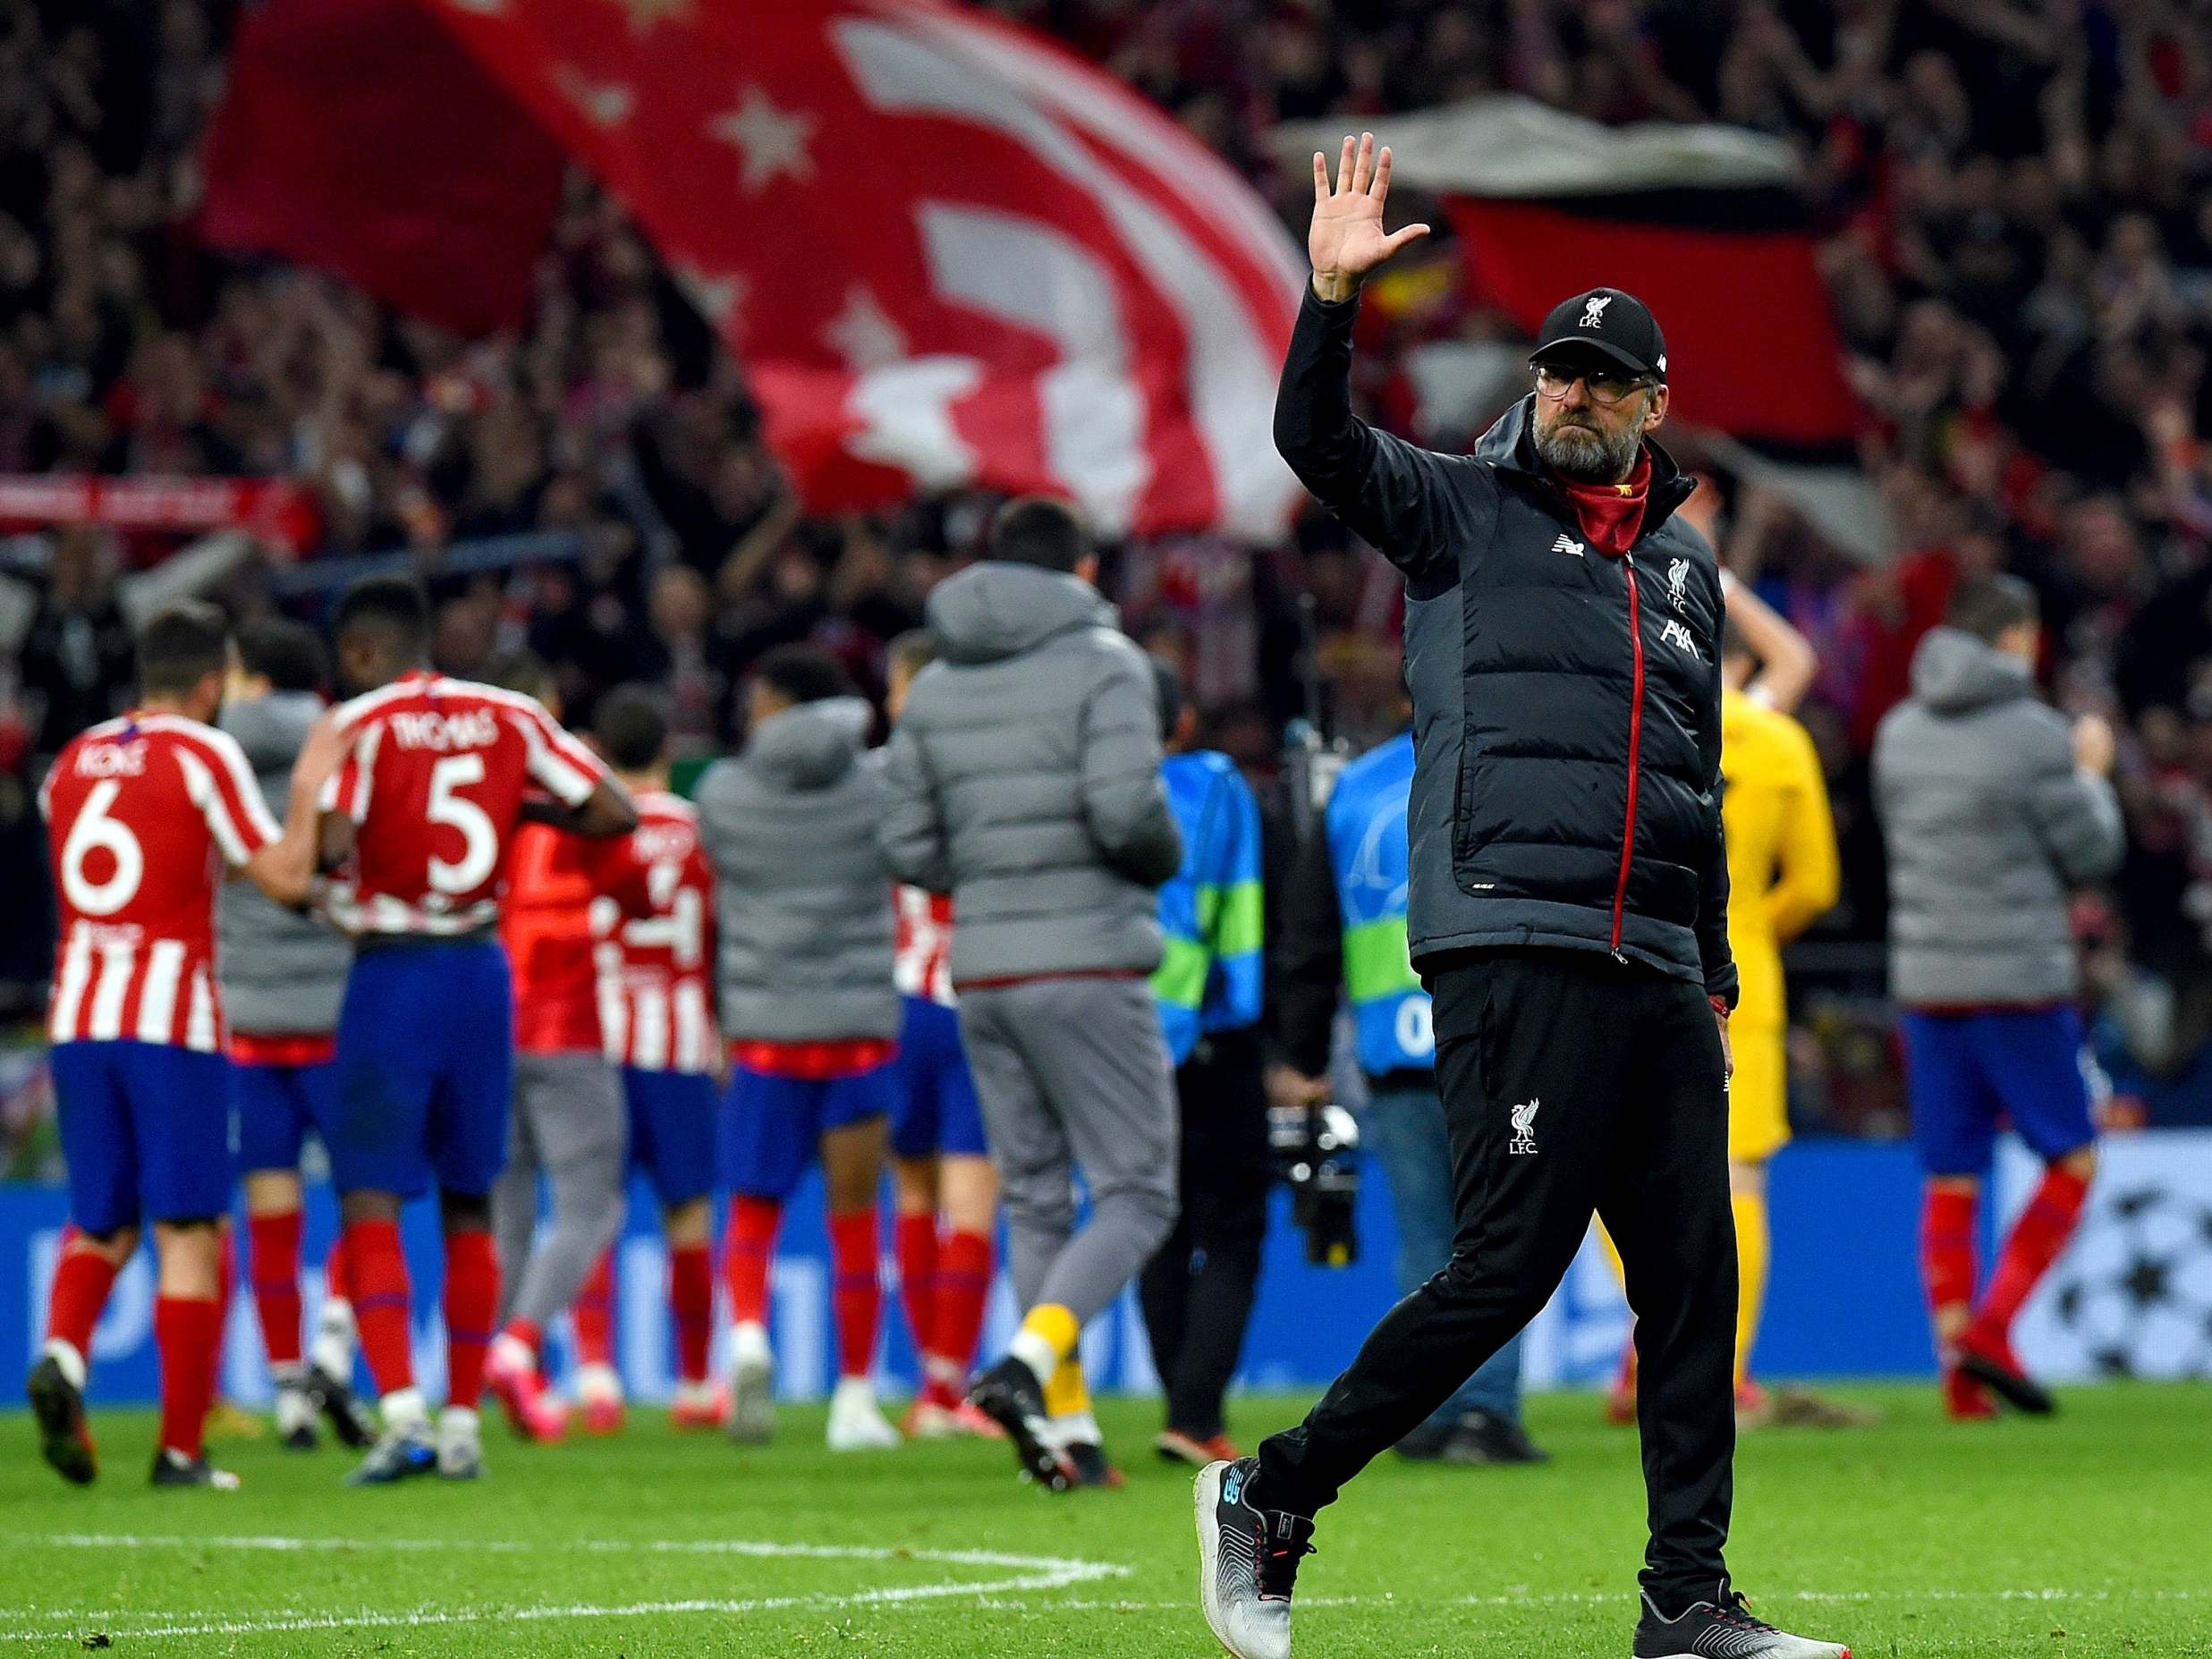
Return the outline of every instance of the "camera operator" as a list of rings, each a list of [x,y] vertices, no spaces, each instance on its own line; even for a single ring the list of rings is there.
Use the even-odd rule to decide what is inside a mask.
[[[1349,998],[1355,1023],[1357,1055],[1369,1095],[1361,1138],[1379,1160],[1390,1193],[1399,1240],[1395,1265],[1398,1292],[1408,1296],[1449,1261],[1455,1226],[1451,1152],[1435,1076],[1435,1040],[1428,997],[1410,963],[1407,932],[1409,868],[1407,808],[1414,761],[1410,705],[1401,697],[1401,732],[1348,765],[1335,784],[1323,816],[1302,844],[1278,910],[1282,936],[1272,960],[1271,1006],[1281,1059],[1267,1076],[1270,1102],[1281,1109],[1326,1099],[1330,1039],[1340,995]],[[1546,1461],[1521,1426],[1519,1337],[1517,1333],[1395,1447],[1401,1458],[1470,1466]]]

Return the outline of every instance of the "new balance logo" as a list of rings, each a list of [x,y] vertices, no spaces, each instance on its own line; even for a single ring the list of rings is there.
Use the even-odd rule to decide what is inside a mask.
[[[1512,1155],[1532,1155],[1538,1151],[1533,1133],[1533,1122],[1540,1106],[1539,1099],[1532,1098],[1530,1102],[1511,1107],[1511,1118],[1513,1132],[1508,1149]]]
[[[1579,320],[1579,326],[1590,329],[1600,328],[1603,311],[1612,303],[1612,296],[1606,295],[1591,296],[1586,300],[1584,312]]]
[[[1663,626],[1661,638],[1691,655],[1693,658],[1701,661],[1702,656],[1695,639],[1682,621],[1670,619]]]
[[[1552,545],[1552,550],[1579,556],[1585,556],[1585,543],[1572,538],[1563,532],[1556,537]]]

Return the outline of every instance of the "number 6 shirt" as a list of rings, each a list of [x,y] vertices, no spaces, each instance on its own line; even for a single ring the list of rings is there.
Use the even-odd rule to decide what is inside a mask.
[[[356,825],[354,859],[330,895],[330,915],[355,934],[460,936],[488,929],[497,919],[510,849],[525,795],[536,786],[572,808],[591,796],[604,773],[597,758],[528,696],[420,670],[343,705],[336,718],[352,745],[323,794],[323,809],[343,812]]]
[[[226,865],[237,867],[281,837],[241,748],[226,732],[179,715],[131,715],[92,727],[65,746],[39,790],[39,808],[47,824],[62,924],[48,1033],[53,1042],[134,1040],[215,1053],[224,1041],[214,968],[214,901]]]

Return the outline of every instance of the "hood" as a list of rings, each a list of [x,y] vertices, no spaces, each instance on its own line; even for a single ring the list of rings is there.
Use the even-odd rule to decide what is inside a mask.
[[[1960,714],[1990,704],[2033,695],[2030,665],[1999,650],[1972,634],[1947,626],[1937,626],[1926,635],[1914,654],[1910,674],[1912,695],[1938,714]]]
[[[290,768],[325,705],[312,691],[278,691],[248,701],[225,705],[219,717],[219,726],[238,741],[257,774]]]
[[[1505,411],[1476,443],[1470,453],[1507,473],[1520,475],[1555,501],[1557,510],[1571,516],[1574,511],[1549,470],[1537,454],[1534,440],[1535,394],[1531,391]],[[1647,534],[1657,528],[1695,491],[1695,480],[1683,474],[1668,452],[1655,439],[1647,436],[1643,444],[1652,463],[1643,530]]]
[[[869,705],[860,697],[839,697],[801,705],[771,715],[754,731],[743,752],[743,763],[775,787],[788,791],[813,791],[828,787],[851,769],[861,751],[873,716]]]
[[[1081,627],[1117,625],[1117,612],[1096,589],[1073,576],[1005,562],[984,561],[942,582],[930,595],[926,606],[928,624],[946,660],[976,665],[1024,654],[1059,634]]]

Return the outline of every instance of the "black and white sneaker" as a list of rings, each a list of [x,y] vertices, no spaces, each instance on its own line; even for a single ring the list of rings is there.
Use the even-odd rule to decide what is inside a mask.
[[[1633,1659],[1851,1659],[1850,1649],[1843,1645],[1805,1638],[1779,1630],[1751,1614],[1740,1594],[1724,1587],[1720,1600],[1696,1602],[1673,1621],[1662,1618],[1648,1595],[1641,1596],[1642,1616],[1636,1629],[1632,1648]]]
[[[348,1381],[312,1361],[306,1368],[301,1383],[301,1391],[330,1424],[342,1444],[359,1451],[374,1444],[378,1435],[375,1416],[354,1395]]]
[[[1040,1386],[1032,1370],[1020,1360],[1008,1356],[982,1374],[970,1389],[968,1401],[1004,1428],[1023,1473],[1048,1491],[1067,1492],[1077,1484],[1077,1473],[1064,1454],[1052,1443],[1052,1432]]]
[[[211,1467],[203,1457],[189,1457],[175,1450],[165,1448],[156,1452],[150,1473],[150,1485],[163,1488],[202,1488],[225,1491],[239,1490],[242,1483],[234,1473]]]
[[[1218,1642],[1235,1659],[1288,1659],[1291,1650],[1291,1603],[1300,1562],[1312,1549],[1313,1521],[1309,1518],[1256,1506],[1246,1492],[1259,1466],[1256,1457],[1209,1464],[1197,1477],[1194,1506],[1200,1553],[1200,1596],[1205,1616]]]
[[[1549,1462],[1549,1455],[1533,1443],[1520,1421],[1485,1410],[1474,1409],[1464,1413],[1445,1441],[1438,1457],[1445,1463],[1472,1467],[1530,1465]]]

